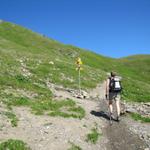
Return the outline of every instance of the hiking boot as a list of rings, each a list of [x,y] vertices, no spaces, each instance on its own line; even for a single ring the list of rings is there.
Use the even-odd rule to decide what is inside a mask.
[[[113,114],[111,113],[110,112],[110,116],[113,121],[115,118]]]
[[[116,121],[120,122],[120,116],[117,116]]]

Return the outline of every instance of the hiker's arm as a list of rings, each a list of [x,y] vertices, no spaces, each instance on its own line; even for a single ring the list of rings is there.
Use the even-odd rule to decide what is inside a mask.
[[[105,93],[106,97],[109,93],[109,80],[107,78],[106,82],[105,86],[106,85]]]

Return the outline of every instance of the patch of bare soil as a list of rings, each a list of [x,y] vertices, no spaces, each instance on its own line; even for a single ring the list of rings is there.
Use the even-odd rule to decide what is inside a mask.
[[[5,117],[0,114],[0,127],[1,125],[0,134],[0,142],[11,138],[14,139],[19,139],[24,141],[30,146],[32,150],[68,150],[71,146],[70,142],[78,146],[83,150],[144,150],[147,146],[144,141],[141,140],[137,135],[132,133],[129,129],[129,126],[125,118],[121,116],[121,121],[120,123],[113,121],[113,125],[111,127],[109,123],[108,111],[108,107],[106,102],[104,99],[104,83],[92,91],[91,90],[90,95],[91,99],[78,99],[73,97],[68,91],[60,90],[55,90],[55,96],[58,97],[72,99],[80,106],[84,108],[86,112],[86,116],[82,119],[68,118],[56,117],[52,117],[45,115],[41,116],[37,116],[31,113],[29,109],[25,107],[13,107],[13,111],[16,115],[19,120],[17,127],[12,127],[9,121]],[[102,133],[102,136],[98,140],[96,144],[91,143],[86,141],[87,135],[97,124],[98,133]],[[96,96],[98,99],[98,101],[94,100]]]

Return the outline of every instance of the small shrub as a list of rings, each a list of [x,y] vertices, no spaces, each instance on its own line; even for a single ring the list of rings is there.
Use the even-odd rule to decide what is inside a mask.
[[[11,121],[12,127],[16,127],[18,122],[18,120],[16,116],[16,115],[11,112],[4,112],[4,116],[5,114],[10,120],[11,118]]]
[[[70,141],[71,146],[72,147],[67,150],[82,150],[80,147],[71,142]]]
[[[4,142],[0,143],[0,150],[31,150],[27,145],[27,144],[20,140],[16,140],[10,139]]]
[[[132,113],[131,116],[134,120],[139,121],[137,120],[144,122],[148,122],[149,123],[150,122],[150,118],[148,117],[144,117],[139,114],[135,113]]]
[[[98,134],[97,128],[93,128],[91,133],[87,134],[87,138],[86,141],[89,142],[89,141],[94,144],[96,144],[97,141],[101,134],[99,132]]]

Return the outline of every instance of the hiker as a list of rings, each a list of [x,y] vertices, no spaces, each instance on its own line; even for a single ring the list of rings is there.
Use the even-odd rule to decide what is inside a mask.
[[[106,98],[109,102],[108,101],[109,105],[110,117],[113,118],[112,114],[113,112],[113,101],[115,101],[117,110],[117,116],[116,120],[119,121],[120,121],[120,93],[122,89],[120,81],[120,79],[118,76],[117,77],[115,72],[111,72],[111,76],[107,79],[106,84]]]

